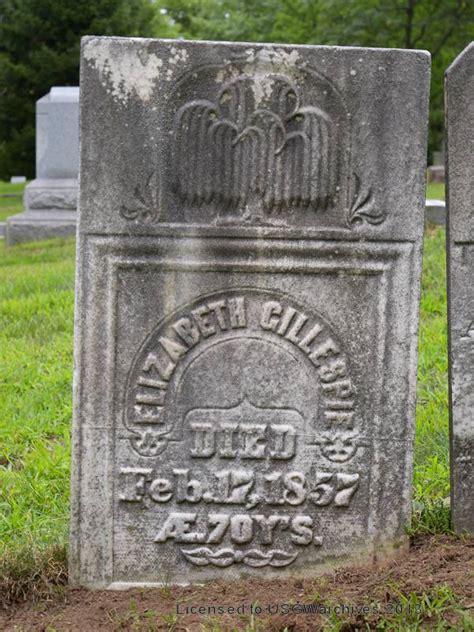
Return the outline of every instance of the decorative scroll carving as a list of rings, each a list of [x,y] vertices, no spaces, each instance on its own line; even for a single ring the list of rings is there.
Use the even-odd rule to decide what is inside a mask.
[[[371,189],[362,186],[360,178],[354,172],[352,180],[352,202],[348,214],[348,221],[349,225],[353,224],[366,222],[373,225],[381,224],[385,219],[386,215],[384,210],[375,206],[373,194]]]
[[[144,185],[137,185],[133,192],[134,201],[134,205],[121,205],[120,213],[125,219],[133,221],[139,220],[147,224],[155,224],[159,219],[158,191],[159,189],[155,172],[151,172]]]
[[[240,211],[242,219],[251,221],[271,215],[278,215],[284,210],[311,209],[315,211],[323,211],[334,206],[337,195],[337,144],[335,134],[335,122],[328,113],[319,107],[304,102],[297,86],[287,78],[279,75],[267,75],[263,85],[258,84],[263,78],[243,74],[225,83],[214,102],[196,99],[184,104],[175,115],[174,135],[173,171],[175,175],[174,187],[182,201],[195,207],[211,206],[220,211]]]
[[[261,567],[265,566],[282,567],[286,566],[294,562],[298,555],[298,552],[289,552],[277,549],[263,552],[257,549],[251,549],[247,551],[237,550],[230,548],[225,548],[215,551],[206,547],[201,547],[196,549],[188,550],[181,549],[181,552],[188,561],[197,566],[202,566],[213,565],[219,567],[226,567],[236,563],[241,563],[253,567]]]
[[[359,436],[357,433],[337,431],[335,432],[323,432],[317,442],[320,444],[322,453],[326,458],[333,462],[341,463],[350,460],[355,454],[359,448],[369,445],[367,439]]]
[[[163,451],[167,446],[167,440],[162,438],[158,432],[151,430],[145,430],[141,436],[133,436],[131,440],[133,446],[136,451],[143,456],[155,456]]]

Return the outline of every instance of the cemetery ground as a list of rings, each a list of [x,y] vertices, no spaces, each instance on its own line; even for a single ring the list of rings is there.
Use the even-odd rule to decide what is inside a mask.
[[[13,184],[0,181],[0,222],[4,221],[11,215],[19,213],[23,210],[22,195],[25,185],[26,184]]]
[[[271,580],[254,579],[235,583],[215,581],[204,586],[172,587],[164,576],[162,589],[121,592],[93,592],[67,588],[67,550],[75,245],[73,240],[25,244],[8,249],[0,244],[0,478],[0,628],[8,630],[214,630],[350,630],[369,629],[392,630],[474,630],[474,541],[449,533],[449,485],[445,273],[444,230],[439,227],[426,228],[422,294],[414,485],[414,517],[409,529],[412,545],[408,556],[374,567],[341,568],[317,579]],[[427,197],[442,197],[442,185],[431,185]]]

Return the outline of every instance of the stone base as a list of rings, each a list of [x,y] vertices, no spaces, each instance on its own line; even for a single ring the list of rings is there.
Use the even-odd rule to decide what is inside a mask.
[[[74,236],[76,232],[77,212],[68,210],[30,210],[11,217],[7,220],[6,233],[6,242],[8,246],[23,242],[47,239],[58,237],[65,237]]]
[[[12,245],[21,242],[46,239],[57,237],[66,237],[75,235],[77,219],[77,198],[78,184],[76,179],[36,179],[25,188],[24,197],[24,203],[25,211],[7,219],[6,238],[7,245]]]
[[[431,223],[442,225],[446,225],[446,206],[444,201],[440,200],[434,200],[426,199],[425,212],[426,220]]]
[[[430,183],[445,183],[445,167],[441,165],[434,165],[427,168],[427,181]]]

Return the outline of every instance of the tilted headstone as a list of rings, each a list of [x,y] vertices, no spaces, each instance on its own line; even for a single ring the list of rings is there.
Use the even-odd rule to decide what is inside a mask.
[[[25,211],[10,218],[7,223],[7,243],[12,244],[19,242],[75,234],[77,213],[79,142],[79,87],[53,87],[48,94],[37,101],[36,106],[36,179],[25,187],[24,200]]]
[[[274,576],[317,573],[327,565],[387,555],[406,544],[405,528],[410,518],[421,253],[430,55],[416,51],[147,40],[91,37],[83,40],[81,90],[81,158],[71,547],[70,582],[93,587],[114,587],[171,581],[184,582],[245,575]]]
[[[457,58],[446,72],[445,91],[446,109],[447,157],[446,166],[448,179],[447,192],[448,224],[447,240],[448,244],[448,306],[450,389],[451,507],[453,528],[459,532],[465,531],[474,533],[474,281],[474,51],[473,42]]]

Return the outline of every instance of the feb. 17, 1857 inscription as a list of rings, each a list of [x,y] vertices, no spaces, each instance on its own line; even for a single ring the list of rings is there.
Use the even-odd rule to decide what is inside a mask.
[[[227,577],[316,573],[330,564],[385,554],[405,544],[404,528],[409,517],[423,192],[423,169],[429,64],[425,52],[88,38],[83,41],[81,93],[82,140],[71,549],[71,582],[80,585],[114,587]]]

